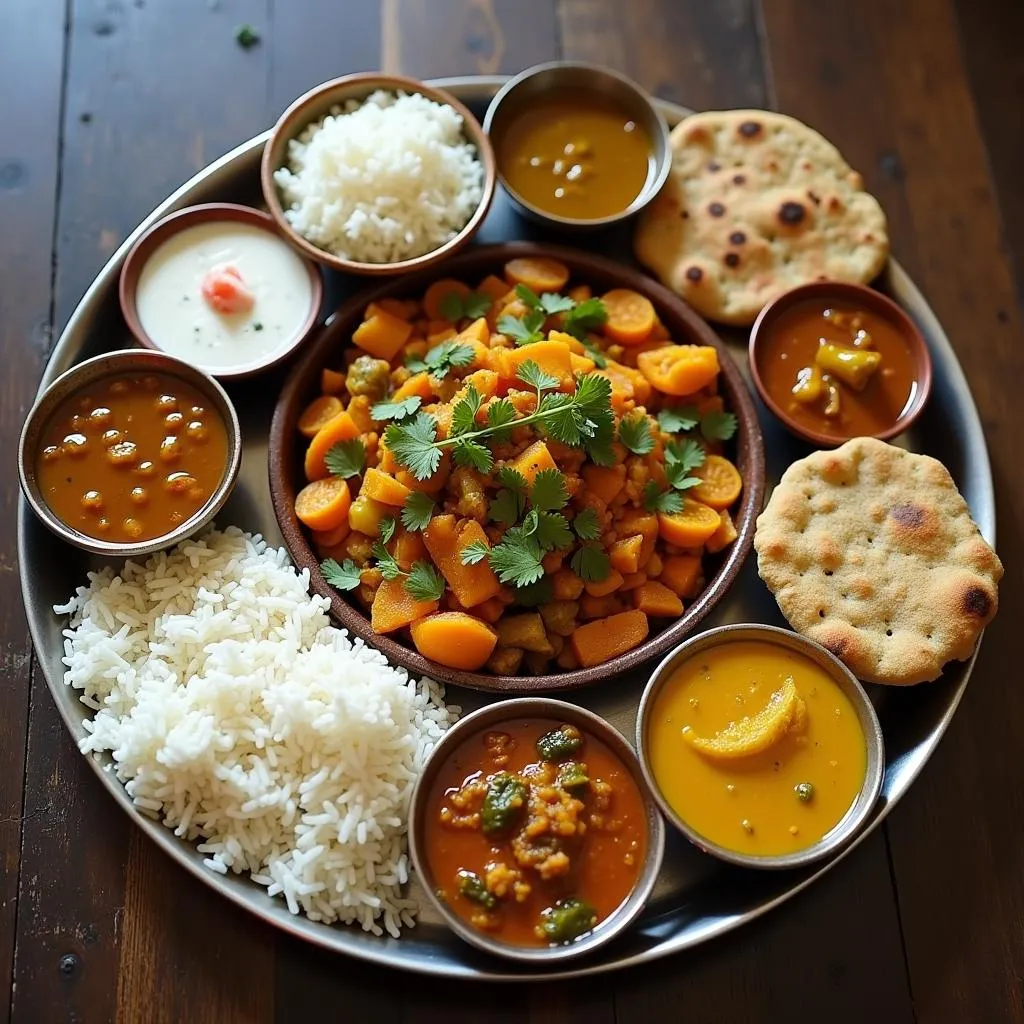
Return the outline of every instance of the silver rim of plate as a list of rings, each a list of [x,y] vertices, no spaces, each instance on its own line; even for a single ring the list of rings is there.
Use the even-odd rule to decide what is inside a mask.
[[[353,926],[325,926],[289,913],[284,903],[242,876],[221,876],[204,867],[202,855],[158,822],[139,813],[109,768],[109,756],[89,755],[88,762],[115,800],[165,853],[215,891],[290,934],[332,950],[377,963],[435,975],[490,980],[551,979],[575,977],[621,968],[681,951],[740,926],[796,894],[839,862],[873,831],[910,786],[938,744],[962,696],[978,651],[968,662],[953,666],[935,683],[909,689],[868,687],[886,735],[886,763],[882,794],[864,830],[833,858],[812,868],[779,874],[729,868],[696,851],[670,829],[663,870],[645,912],[628,932],[593,955],[562,969],[540,970],[485,956],[457,938],[421,900],[421,919],[399,939],[372,936]],[[935,364],[934,389],[929,411],[901,443],[940,456],[950,469],[987,541],[995,543],[995,506],[989,460],[976,407],[953,349],[922,294],[894,259],[881,278],[883,289],[912,315],[929,342]],[[202,202],[231,201],[260,205],[259,162],[269,132],[249,140],[208,166],[159,205],[120,246],[83,296],[56,345],[42,379],[40,390],[71,366],[99,350],[96,339],[130,343],[117,304],[118,269],[127,251],[146,229],[169,212]],[[76,742],[84,735],[85,706],[63,681],[61,619],[51,610],[84,583],[87,570],[100,568],[104,561],[67,549],[37,521],[21,497],[18,521],[20,577],[30,630],[46,681],[67,727]],[[274,546],[282,543],[272,509],[266,477],[266,406],[274,404],[279,376],[228,386],[237,403],[246,439],[240,482],[219,521],[263,534]],[[752,555],[729,593],[702,627],[753,620],[785,625],[767,589],[758,581]],[[632,742],[636,708],[648,672],[575,693],[572,699],[604,716]],[[761,407],[771,487],[789,461],[805,452]],[[508,79],[490,76],[440,79],[430,83],[448,90],[478,113]],[[501,241],[508,233],[501,225],[523,224],[501,194],[480,235],[480,242]],[[448,698],[470,710],[494,698],[452,688]],[[659,99],[656,104],[671,125],[690,111]],[[747,366],[744,346],[729,344],[741,367]],[[325,309],[334,309],[329,293]]]

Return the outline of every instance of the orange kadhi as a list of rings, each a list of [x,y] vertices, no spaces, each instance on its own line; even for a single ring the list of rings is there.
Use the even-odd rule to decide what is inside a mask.
[[[855,801],[864,781],[867,762],[866,740],[854,705],[827,672],[808,657],[769,641],[737,641],[708,648],[682,663],[667,681],[654,703],[647,730],[650,766],[667,803],[696,832],[711,843],[749,856],[772,856],[793,853],[813,845],[841,821]]]

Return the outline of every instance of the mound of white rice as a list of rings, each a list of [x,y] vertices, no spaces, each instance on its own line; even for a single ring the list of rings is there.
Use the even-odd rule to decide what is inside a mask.
[[[291,226],[314,245],[347,259],[374,263],[393,262],[413,258],[438,248],[463,229],[482,199],[484,171],[475,148],[464,138],[462,117],[449,105],[436,103],[422,95],[376,91],[363,102],[350,101],[307,129],[288,145],[289,165],[274,172]]]
[[[290,910],[324,922],[356,922],[376,935],[412,924],[416,906],[400,892],[409,875],[405,838],[410,790],[428,754],[455,716],[444,707],[442,688],[430,680],[414,682],[375,651],[328,624],[326,599],[308,595],[308,572],[296,573],[283,550],[270,549],[262,539],[231,528],[150,557],[144,565],[128,561],[120,574],[96,572],[68,604],[54,610],[72,615],[65,635],[65,682],[82,691],[81,700],[96,712],[80,745],[83,751],[111,751],[116,772],[137,806],[190,840],[200,838],[206,864],[216,872],[246,872],[273,895],[282,894]]]

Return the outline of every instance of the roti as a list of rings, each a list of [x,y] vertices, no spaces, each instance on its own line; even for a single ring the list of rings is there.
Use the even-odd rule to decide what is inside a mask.
[[[863,189],[862,179],[823,136],[794,118],[760,110],[697,113],[681,121],[671,133],[673,164],[671,175],[658,197],[641,213],[634,240],[637,258],[708,320],[743,326],[751,324],[765,304],[784,291],[819,278],[865,284],[881,273],[889,253],[886,218],[877,200]]]

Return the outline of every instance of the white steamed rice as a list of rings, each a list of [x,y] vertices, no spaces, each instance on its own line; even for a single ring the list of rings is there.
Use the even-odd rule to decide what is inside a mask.
[[[150,557],[144,565],[129,561],[118,576],[111,569],[89,574],[89,584],[56,612],[72,615],[65,633],[65,680],[95,713],[80,744],[83,752],[111,751],[115,772],[138,807],[198,845],[212,871],[244,873],[314,921],[356,923],[369,932],[395,934],[413,922],[416,904],[401,894],[409,874],[405,837],[410,790],[425,760],[458,711],[444,708],[442,687],[427,679],[415,682],[376,651],[328,624],[326,599],[308,595],[308,572],[293,569],[284,550],[270,549],[262,539],[230,527]]]
[[[449,105],[435,102],[420,94],[394,93],[378,90],[361,102],[352,100],[309,127],[287,147],[289,164],[274,173],[284,200],[285,216],[296,231],[313,244],[346,259],[375,263],[393,262],[413,258],[438,248],[463,229],[482,199],[484,171],[474,146],[465,140],[462,117]]]

